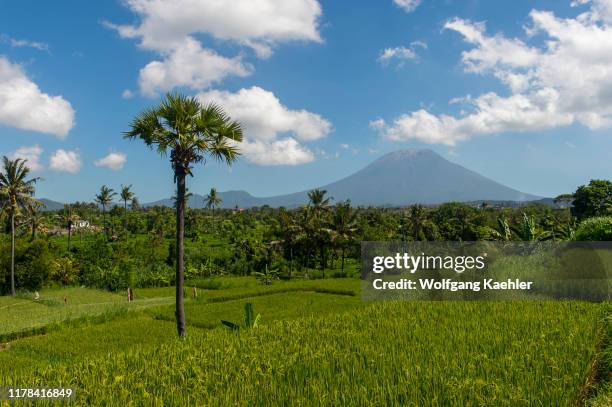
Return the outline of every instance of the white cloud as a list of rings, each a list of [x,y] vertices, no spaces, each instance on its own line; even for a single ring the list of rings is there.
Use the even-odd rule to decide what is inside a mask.
[[[40,51],[44,51],[48,52],[49,48],[48,44],[40,42],[23,39],[16,39],[9,36],[5,34],[0,34],[0,43],[4,43],[9,45],[12,47],[20,48],[25,47],[32,48],[36,49]]]
[[[501,34],[487,35],[484,23],[476,23],[456,18],[447,22],[444,28],[460,33],[471,48],[461,53],[465,71],[481,75],[492,75],[507,87],[508,94],[504,96],[491,92],[475,97],[455,98],[451,102],[461,101],[469,107],[457,116],[443,114],[435,115],[423,109],[402,115],[389,124],[381,119],[371,122],[371,127],[379,130],[384,137],[395,141],[418,140],[425,142],[452,145],[475,136],[512,132],[531,132],[579,123],[591,129],[598,129],[612,126],[612,0],[595,0],[589,3],[592,8],[573,18],[559,18],[550,12],[534,10],[530,13],[531,25],[525,29],[527,41],[539,32],[545,40],[533,45],[517,38],[508,38]],[[573,5],[577,6],[588,3],[580,0]]]
[[[413,49],[400,46],[401,47],[388,48],[384,49],[381,53],[377,60],[380,63],[384,66],[388,65],[393,61],[397,61],[397,66],[402,68],[406,61],[411,60],[417,59],[417,54]]]
[[[60,96],[51,96],[42,92],[36,84],[28,78],[20,66],[12,63],[4,57],[0,56],[0,123],[11,127],[56,135],[56,136],[63,139],[74,125],[74,111],[70,103]]]
[[[283,105],[277,97],[271,92],[258,87],[246,88],[234,93],[224,91],[214,90],[198,94],[199,99],[204,103],[215,102],[224,108],[232,118],[238,121],[243,125],[246,140],[239,146],[249,161],[262,165],[278,165],[283,164],[292,165],[301,164],[314,160],[314,154],[299,142],[307,142],[323,138],[332,131],[332,124],[320,115],[304,110],[292,110]]]
[[[66,172],[74,174],[78,173],[81,169],[82,163],[78,150],[71,151],[62,149],[57,149],[50,159],[50,168],[55,171],[62,172]]]
[[[247,64],[243,64],[240,57],[226,58],[211,50],[203,49],[198,41],[188,37],[183,43],[168,53],[164,57],[163,61],[152,61],[140,70],[139,79],[140,90],[144,95],[154,96],[160,91],[167,91],[178,86],[185,86],[197,90],[206,88],[213,83],[218,82],[230,75],[242,77],[250,75],[253,68]]]
[[[349,149],[350,147],[350,145],[345,143],[341,143],[343,144],[340,144],[340,148],[345,149]]]
[[[291,137],[270,141],[252,140],[246,139],[240,146],[240,150],[247,158],[251,162],[255,164],[264,166],[281,165],[298,165],[307,163],[313,161],[315,158],[311,150],[310,150]]]
[[[27,166],[33,171],[38,171],[44,168],[40,161],[40,157],[43,151],[43,150],[38,144],[33,146],[24,146],[19,148],[10,155],[10,159],[15,159],[19,158],[27,161]]]
[[[113,152],[102,158],[93,162],[96,167],[105,167],[115,171],[122,169],[127,161],[127,155],[123,153],[115,153]]]
[[[413,41],[410,45],[410,47],[398,46],[399,47],[386,48],[381,52],[377,60],[381,65],[386,66],[394,62],[395,62],[397,68],[402,68],[405,64],[406,61],[415,60],[419,59],[416,50],[417,47],[427,49],[427,44],[421,41]]]
[[[404,10],[409,13],[412,12],[421,4],[422,0],[393,0],[393,1],[396,5]]]
[[[245,76],[252,72],[252,67],[242,62],[242,55],[229,58],[220,55],[211,49],[205,48],[195,35],[208,34],[219,40],[229,41],[252,49],[260,59],[271,55],[276,44],[289,41],[322,41],[319,31],[319,21],[322,14],[321,6],[317,0],[221,0],[209,1],[187,0],[125,0],[125,4],[139,17],[140,21],[137,25],[119,25],[106,22],[106,26],[116,30],[122,38],[138,39],[141,48],[157,52],[163,60],[151,62],[141,70],[139,81],[143,93],[151,95],[154,90],[168,89],[173,86],[186,86],[196,89],[204,89],[230,75]]]
[[[129,89],[125,89],[122,93],[122,98],[125,99],[130,99],[134,97],[134,93],[130,90]]]
[[[266,46],[270,47],[277,43],[296,40],[321,42],[321,38],[318,31],[319,19],[322,13],[321,7],[317,0],[221,0],[209,1],[187,0],[125,0],[126,5],[142,19],[139,25],[114,25],[120,35],[126,38],[140,38],[140,46],[146,49],[157,50],[172,50],[181,44],[187,36],[198,33],[207,33],[218,39],[229,40],[251,46],[259,47]]]

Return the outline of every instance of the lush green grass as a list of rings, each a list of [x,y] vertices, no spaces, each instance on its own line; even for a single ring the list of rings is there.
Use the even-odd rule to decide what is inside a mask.
[[[47,289],[41,291],[39,300],[34,300],[34,294],[26,294],[16,297],[0,296],[0,339],[7,339],[29,333],[40,332],[46,326],[89,315],[95,315],[112,311],[119,311],[123,309],[135,310],[174,303],[175,287],[136,289],[135,294],[136,301],[128,304],[124,293],[110,293],[105,291],[74,287],[61,289]],[[191,285],[207,285],[209,281],[219,282],[225,289],[208,290],[204,289],[197,290],[199,301],[224,301],[290,291],[313,291],[355,295],[359,288],[359,281],[350,279],[306,280],[298,280],[287,282],[277,282],[271,285],[263,285],[252,277],[236,278],[224,277],[226,278],[206,279],[198,280]],[[191,288],[188,283],[186,290],[187,297],[191,296]]]
[[[215,328],[221,326],[220,320],[227,320],[242,325],[244,318],[244,307],[246,302],[253,303],[255,314],[261,314],[260,323],[265,324],[278,320],[285,320],[341,312],[366,305],[359,297],[343,295],[326,294],[306,291],[274,294],[252,298],[209,303],[203,302],[188,302],[185,307],[187,325],[203,328]],[[174,306],[167,306],[159,309],[153,309],[149,311],[158,319],[174,321]]]
[[[337,314],[277,321],[238,334],[224,329],[205,331],[193,330],[186,341],[171,340],[160,346],[128,348],[109,357],[92,354],[79,361],[69,360],[17,372],[0,367],[0,379],[7,385],[71,386],[76,388],[79,402],[112,405],[138,404],[153,405],[274,405],[278,404],[377,405],[570,405],[579,397],[596,351],[596,319],[601,307],[595,304],[564,302],[525,303],[437,302],[390,303],[370,304],[363,308]],[[32,353],[42,344],[30,343]]]
[[[34,294],[23,294],[16,297],[5,296],[0,298],[0,340],[33,332],[44,332],[43,327],[86,316],[97,315],[109,312],[116,312],[126,309],[134,310],[164,304],[169,304],[173,302],[173,298],[150,298],[128,304],[125,295],[84,288],[65,288],[63,289],[50,289],[41,291],[39,300],[34,300]]]
[[[84,357],[102,357],[139,348],[143,348],[171,341],[176,337],[175,324],[164,321],[157,321],[146,315],[140,314],[129,314],[125,313],[110,314],[103,318],[84,319],[59,327],[45,335],[37,335],[11,342],[9,349],[0,353],[0,365],[10,366],[13,372],[26,371],[35,366],[43,367],[57,363],[75,363]]]
[[[343,279],[280,281],[265,287],[252,278],[217,278],[190,282],[209,289],[198,289],[198,299],[186,299],[188,339],[177,340],[173,315],[174,287],[136,290],[137,301],[128,305],[122,295],[78,288],[40,292],[44,302],[21,298],[0,297],[0,305],[11,313],[0,313],[1,329],[10,331],[31,318],[44,324],[70,319],[49,329],[46,334],[12,341],[6,350],[0,347],[0,384],[23,386],[68,386],[77,389],[77,404],[120,405],[304,405],[571,405],[585,395],[596,357],[600,360],[597,378],[603,380],[610,362],[602,363],[610,348],[601,348],[597,320],[605,313],[609,321],[609,305],[575,302],[409,302],[363,303],[359,296],[359,280]],[[251,302],[262,317],[260,327],[235,333],[220,324],[221,318],[242,324],[244,303]],[[610,399],[609,384],[592,387],[593,406],[604,406]]]

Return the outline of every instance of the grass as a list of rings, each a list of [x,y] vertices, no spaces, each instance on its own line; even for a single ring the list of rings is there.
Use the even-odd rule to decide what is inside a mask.
[[[11,343],[8,351],[0,352],[0,365],[10,366],[13,373],[28,370],[35,366],[43,367],[58,363],[74,363],[82,359],[84,355],[91,357],[103,357],[120,352],[129,351],[173,340],[176,336],[174,324],[163,321],[156,321],[145,315],[139,314],[128,315],[124,312],[116,314],[106,314],[104,318],[84,319],[50,330],[48,334],[29,337]]]
[[[249,298],[248,302],[253,303],[255,314],[261,314],[261,323],[266,324],[278,320],[286,320],[341,312],[365,305],[359,298],[354,296],[326,294],[306,291],[274,294]],[[187,324],[196,327],[209,329],[220,327],[220,320],[232,321],[241,325],[244,318],[244,305],[248,299],[241,299],[222,302],[205,303],[199,302],[191,302],[186,304],[185,308]],[[174,321],[174,307],[168,306],[157,309],[152,309],[148,311],[158,319],[170,321]]]
[[[186,341],[170,340],[158,346],[131,347],[109,357],[94,352],[77,362],[70,359],[51,365],[40,365],[16,374],[0,367],[0,377],[5,385],[40,385],[69,386],[77,389],[77,402],[104,405],[144,404],[149,405],[310,405],[314,404],[341,405],[571,405],[579,396],[596,350],[597,331],[594,322],[600,308],[593,304],[565,302],[529,303],[423,302],[405,303],[389,302],[373,304],[337,314],[275,321],[252,330],[236,333],[223,329],[204,331],[192,330]],[[42,348],[41,343],[29,343],[32,352]]]
[[[73,287],[61,289],[52,289],[41,291],[39,300],[34,300],[33,295],[26,294],[15,297],[0,297],[0,341],[31,334],[45,332],[45,327],[86,316],[97,315],[110,312],[117,312],[123,309],[135,310],[174,302],[173,298],[148,298],[128,304],[124,295],[97,290],[84,288]]]
[[[174,287],[135,290],[137,301],[128,305],[122,295],[78,288],[41,292],[44,303],[22,298],[0,297],[0,307],[7,306],[12,314],[0,313],[1,329],[14,331],[19,319],[47,322],[45,334],[12,341],[3,351],[0,346],[0,382],[5,386],[66,386],[76,388],[77,404],[116,405],[448,405],[573,405],[589,396],[588,405],[599,407],[610,404],[610,378],[610,305],[579,302],[362,302],[359,296],[360,280],[340,279],[281,281],[265,287],[252,278],[222,278],[209,282],[203,280],[189,282],[200,287],[198,300],[186,299],[187,340],[177,340],[173,315]],[[242,324],[244,303],[251,302],[262,317],[260,327],[235,333],[219,324],[222,318]],[[597,321],[602,319],[607,330],[604,336]],[[63,304],[63,296],[69,297],[68,305]]]

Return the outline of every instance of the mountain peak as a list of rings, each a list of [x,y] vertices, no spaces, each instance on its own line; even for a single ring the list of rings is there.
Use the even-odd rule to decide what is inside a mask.
[[[335,202],[350,200],[353,205],[394,206],[401,206],[415,203],[432,204],[455,201],[466,202],[490,200],[497,201],[522,201],[538,199],[537,197],[512,189],[450,161],[430,149],[403,149],[386,154],[359,171],[341,180],[319,187],[327,191],[329,197],[333,197]],[[240,207],[253,207],[267,205],[274,207],[294,207],[308,203],[307,190],[285,195],[270,197],[255,197],[244,191],[227,191],[220,194],[223,201],[222,206],[227,208]],[[203,206],[203,199],[198,199],[196,205]]]
[[[378,161],[400,160],[417,158],[420,157],[432,157],[443,158],[438,154],[430,149],[416,149],[413,148],[409,149],[404,149],[391,152],[384,155],[377,160]]]

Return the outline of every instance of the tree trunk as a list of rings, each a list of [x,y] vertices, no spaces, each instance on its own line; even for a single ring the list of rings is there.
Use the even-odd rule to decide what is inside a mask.
[[[324,251],[324,247],[322,244],[320,247],[320,264],[323,280],[325,277],[325,264],[326,266]]]
[[[176,313],[177,329],[179,337],[185,337],[186,335],[183,291],[184,281],[184,211],[185,213],[186,174],[184,170],[176,169],[177,191],[176,216],[176,304]]]
[[[16,295],[15,284],[15,219],[15,215],[13,210],[10,215],[11,223],[11,279],[11,295],[14,296]]]
[[[108,231],[106,218],[106,214],[105,205],[101,205],[103,206],[103,217],[104,231],[107,241],[108,239]]]
[[[293,266],[293,249],[294,248],[290,247],[290,259],[289,274],[289,278],[290,280],[292,276]]]
[[[71,249],[71,244],[72,226],[72,222],[70,219],[68,222],[68,251],[72,250]]]
[[[124,200],[124,230],[126,241],[127,243],[128,239],[127,222],[127,200]]]

